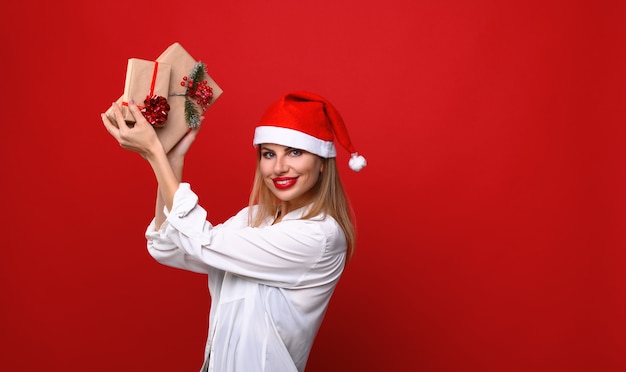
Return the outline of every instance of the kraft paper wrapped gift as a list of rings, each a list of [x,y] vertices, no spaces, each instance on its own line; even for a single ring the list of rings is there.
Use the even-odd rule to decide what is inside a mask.
[[[192,125],[198,125],[192,120],[188,120],[194,118],[193,112],[194,110],[201,115],[204,110],[196,102],[195,98],[190,98],[187,94],[187,87],[180,84],[185,82],[184,77],[188,77],[200,66],[201,73],[206,81],[212,92],[212,97],[209,102],[209,108],[220,97],[223,91],[206,71],[205,65],[195,59],[184,49],[180,43],[175,42],[166,49],[160,56],[156,58],[156,62],[169,64],[171,66],[169,90],[167,99],[170,106],[170,110],[168,117],[163,126],[155,129],[160,140],[166,152],[169,152],[180,140],[187,132]],[[113,110],[110,109],[106,112],[109,118],[114,118]],[[117,100],[118,105],[122,105],[123,101],[123,96]]]
[[[128,59],[124,93],[122,99],[123,102],[121,107],[124,118],[127,123],[134,123],[135,121],[128,107],[124,105],[132,100],[138,105],[143,105],[146,97],[159,96],[168,98],[170,85],[171,65],[165,63],[134,58]]]

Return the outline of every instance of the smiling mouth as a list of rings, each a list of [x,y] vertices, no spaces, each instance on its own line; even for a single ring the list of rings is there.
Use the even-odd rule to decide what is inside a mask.
[[[297,177],[277,177],[272,180],[274,184],[274,186],[278,189],[286,189],[292,187],[297,181]]]

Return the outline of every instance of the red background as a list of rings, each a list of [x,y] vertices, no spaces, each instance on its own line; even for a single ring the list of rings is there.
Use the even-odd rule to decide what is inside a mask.
[[[122,94],[127,57],[153,59],[175,40],[203,62],[225,92],[208,112],[204,127],[188,161],[186,174],[214,222],[221,222],[246,204],[254,170],[253,127],[267,105],[288,90],[307,89],[330,98],[344,116],[357,149],[370,163],[360,174],[349,171],[345,151],[338,154],[344,181],[358,216],[358,250],[338,288],[311,355],[308,371],[620,371],[626,369],[626,272],[625,235],[626,3],[622,1],[285,1],[39,1],[14,1],[2,14],[3,59],[1,155],[2,159],[2,257],[0,261],[0,369],[7,371],[196,371],[201,364],[209,303],[205,277],[158,265],[146,252],[143,232],[153,213],[155,183],[148,165],[138,155],[121,150],[102,126],[99,114]]]

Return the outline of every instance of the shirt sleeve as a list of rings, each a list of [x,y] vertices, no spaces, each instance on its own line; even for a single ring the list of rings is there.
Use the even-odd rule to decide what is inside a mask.
[[[145,234],[148,244],[148,250],[151,256],[157,261],[164,265],[176,268],[204,274],[208,274],[209,268],[207,264],[196,259],[177,247],[173,242],[166,237],[165,233],[165,224],[162,224],[161,229],[157,231],[154,218],[149,225]]]
[[[279,224],[257,228],[247,226],[247,208],[223,224],[213,225],[206,220],[207,213],[198,203],[198,198],[191,190],[189,184],[181,183],[175,195],[172,211],[165,211],[167,219],[158,231],[148,229],[147,235],[149,251],[154,258],[167,265],[198,272],[207,272],[210,267],[248,277],[271,285],[287,287],[302,285],[305,279],[319,282],[329,275],[329,271],[337,271],[343,264],[345,249],[345,237],[334,219],[330,218],[310,220],[284,220]]]

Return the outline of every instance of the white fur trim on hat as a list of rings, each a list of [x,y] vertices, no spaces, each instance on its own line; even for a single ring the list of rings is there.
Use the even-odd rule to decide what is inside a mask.
[[[336,150],[333,141],[324,141],[318,138],[296,130],[287,128],[271,126],[260,126],[255,129],[253,144],[254,146],[264,143],[270,143],[292,147],[298,149],[304,150],[325,158],[332,158],[336,157]]]

